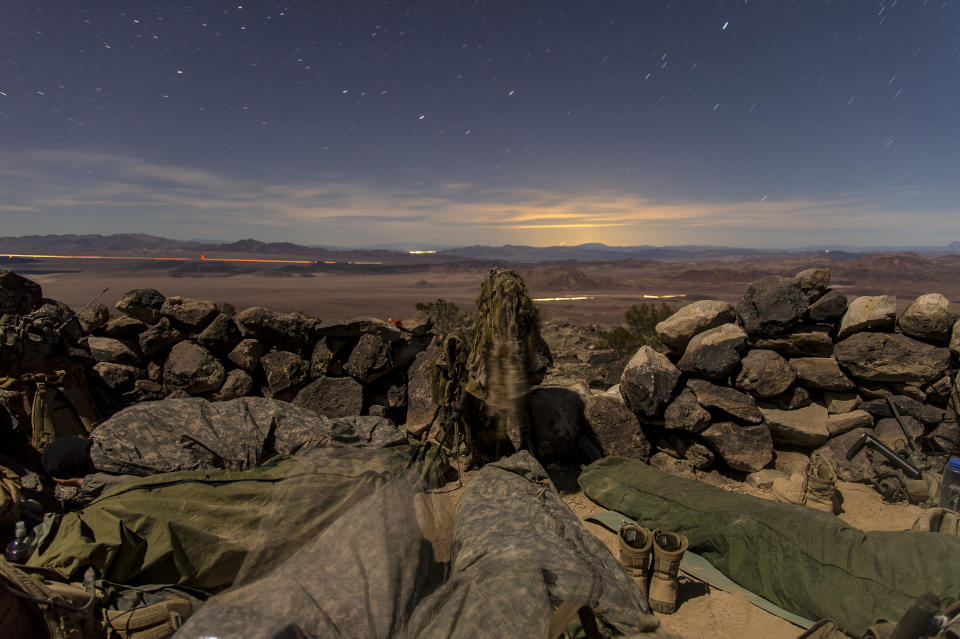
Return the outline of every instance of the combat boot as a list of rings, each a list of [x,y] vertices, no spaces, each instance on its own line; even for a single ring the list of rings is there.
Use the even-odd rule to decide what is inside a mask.
[[[653,548],[653,533],[648,529],[631,524],[627,524],[620,527],[618,531],[619,554],[620,560],[627,570],[638,582],[645,596],[648,592],[650,565],[650,559]]]
[[[654,556],[653,569],[648,596],[650,607],[656,612],[670,614],[676,610],[679,585],[678,574],[682,557],[688,546],[687,536],[677,533],[654,530],[653,535],[654,540],[653,549]]]
[[[827,513],[836,514],[840,512],[840,496],[836,488],[837,474],[833,463],[819,455],[813,455],[806,471],[807,478],[805,496],[805,505]]]

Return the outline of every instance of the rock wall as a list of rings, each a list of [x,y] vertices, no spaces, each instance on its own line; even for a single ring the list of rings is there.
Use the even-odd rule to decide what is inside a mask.
[[[407,421],[408,407],[420,422],[430,422],[429,392],[418,386],[408,400],[408,370],[434,338],[425,319],[409,320],[402,326],[376,319],[362,319],[326,326],[314,319],[297,313],[281,314],[259,306],[236,313],[221,304],[169,296],[152,289],[131,290],[117,302],[115,318],[104,304],[94,304],[71,319],[73,311],[62,303],[43,298],[38,284],[7,271],[0,272],[0,313],[4,318],[8,345],[0,344],[0,377],[28,369],[36,362],[66,358],[85,365],[88,386],[104,418],[125,406],[144,401],[191,395],[218,401],[253,395],[282,399],[332,418],[365,414],[389,417],[400,426]]]
[[[896,451],[907,445],[886,398],[889,394],[912,437],[928,450],[950,450],[960,435],[952,420],[943,421],[952,387],[951,371],[960,352],[960,321],[946,298],[938,294],[921,295],[898,317],[894,296],[860,297],[851,301],[830,287],[828,269],[809,269],[792,278],[766,277],[752,283],[737,305],[716,301],[699,301],[686,306],[655,328],[666,349],[663,353],[646,346],[639,349],[624,369],[619,386],[604,396],[587,397],[586,418],[600,452],[637,457],[665,467],[705,470],[717,467],[749,474],[770,466],[788,473],[800,471],[811,453],[818,451],[836,463],[841,480],[868,481],[873,473],[865,453],[846,461],[845,452],[862,432],[870,432]],[[619,399],[635,420],[616,407]]]

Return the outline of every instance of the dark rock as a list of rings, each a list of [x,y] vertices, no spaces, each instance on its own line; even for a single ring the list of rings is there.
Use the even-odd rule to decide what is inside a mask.
[[[249,373],[252,373],[259,365],[261,357],[266,353],[267,347],[260,341],[256,339],[243,339],[235,346],[227,356],[228,360]]]
[[[186,338],[186,335],[173,325],[168,318],[163,317],[155,324],[149,327],[138,335],[138,340],[141,352],[145,355],[149,357],[160,353]]]
[[[951,387],[951,380],[948,374],[927,385],[924,389],[929,401],[942,405],[947,403],[950,397]]]
[[[854,334],[865,331],[893,331],[896,318],[896,297],[891,295],[883,296],[862,296],[852,301],[841,320],[838,336],[840,340]]]
[[[83,333],[87,335],[93,333],[105,325],[109,320],[109,309],[103,304],[98,303],[88,307],[77,313],[77,320]]]
[[[869,381],[919,383],[932,381],[943,376],[950,365],[950,353],[948,349],[936,347],[913,339],[901,334],[877,333],[856,333],[835,345],[835,358],[848,372],[856,377]]]
[[[773,442],[770,431],[765,425],[742,426],[731,422],[721,422],[712,425],[700,435],[716,452],[727,465],[734,469],[749,472],[755,472],[765,467],[773,458]]]
[[[835,290],[830,290],[823,295],[820,299],[813,303],[807,311],[807,315],[811,321],[830,324],[834,324],[841,320],[848,307],[848,298]]]
[[[220,312],[197,337],[197,341],[203,346],[212,352],[221,355],[226,355],[243,340],[239,328],[230,316]]]
[[[821,298],[828,291],[830,280],[830,272],[828,268],[811,268],[800,272],[795,277],[801,289],[807,297],[809,302],[813,303]]]
[[[343,365],[356,343],[355,341],[339,337],[326,336],[318,340],[313,349],[310,362],[310,377],[339,377],[344,375]]]
[[[143,375],[142,371],[136,367],[127,365],[107,362],[99,362],[93,366],[92,370],[95,377],[99,379],[110,392],[117,394],[123,393],[133,389],[136,381]]]
[[[388,374],[380,377],[364,387],[364,402],[368,405],[378,404],[383,405],[391,409],[391,420],[395,417],[394,422],[401,421],[407,405],[407,391],[406,376],[404,370],[394,370]]]
[[[352,351],[347,361],[344,365],[344,371],[349,375],[362,383],[368,383],[389,372],[394,368],[392,357],[392,352],[389,342],[373,333],[367,333],[362,336]]]
[[[889,385],[895,394],[906,396],[918,402],[923,403],[927,403],[927,395],[920,387],[910,384],[891,382]]]
[[[847,460],[846,453],[853,444],[865,433],[873,434],[872,429],[858,428],[832,438],[825,444],[816,450],[821,456],[835,465],[838,478],[843,481],[856,482],[869,482],[874,476],[872,465],[868,453],[865,449],[860,451],[852,460]]]
[[[363,407],[363,386],[349,377],[334,378],[330,377],[320,377],[310,383],[298,392],[292,403],[297,406],[308,408],[325,417],[343,417],[360,414]]]
[[[786,357],[828,357],[833,355],[833,342],[826,330],[818,330],[814,327],[800,327],[791,333],[773,338],[755,340],[753,344],[754,348],[772,350]]]
[[[955,357],[960,358],[960,319],[954,325],[952,329],[949,345],[949,350]]]
[[[944,420],[940,425],[923,437],[924,445],[924,450],[929,450],[943,454],[948,454],[956,451],[960,443],[960,424],[953,420]]]
[[[676,351],[683,352],[692,337],[697,334],[724,324],[735,322],[736,318],[736,310],[730,303],[712,300],[701,300],[685,306],[666,319],[656,325],[655,330],[661,342]]]
[[[432,341],[432,336],[428,335],[422,335],[398,340],[391,343],[391,355],[393,362],[395,368],[406,368],[413,362],[417,355],[423,351]],[[542,380],[542,376],[537,378],[537,383]]]
[[[855,384],[843,372],[834,358],[809,358],[792,358],[789,362],[797,373],[798,383],[809,388],[833,391],[848,391],[857,389]]]
[[[131,365],[137,365],[140,361],[140,356],[135,345],[129,342],[113,338],[105,337],[90,336],[84,339],[92,358],[99,362],[106,362]]]
[[[308,363],[296,353],[280,350],[274,350],[263,355],[260,360],[260,366],[264,373],[267,384],[264,394],[275,398],[279,392],[286,390],[295,390],[307,379]]]
[[[195,332],[203,330],[211,320],[219,314],[219,308],[212,302],[196,300],[179,297],[167,297],[160,310],[161,315],[169,318],[177,325],[183,327],[190,332]]]
[[[27,315],[40,305],[42,298],[42,289],[40,285],[9,270],[0,270],[0,315],[8,314],[13,315]]]
[[[810,305],[809,297],[798,279],[775,276],[768,276],[751,283],[745,295],[737,306],[737,311],[744,328],[750,335],[772,336],[785,330],[799,321]]]
[[[148,361],[146,368],[147,379],[158,383],[162,383],[162,362]]]
[[[222,385],[211,397],[214,401],[227,401],[234,399],[251,395],[253,390],[254,383],[252,377],[245,371],[241,369],[233,369],[228,372]]]
[[[771,408],[790,411],[809,406],[811,402],[810,393],[805,389],[798,386],[793,386],[782,394],[765,398],[760,404],[760,408]]]
[[[395,325],[377,318],[359,318],[345,322],[324,326],[318,326],[315,333],[322,338],[326,336],[358,338],[363,335],[374,335],[388,342],[392,342],[404,338],[407,334]]]
[[[692,376],[712,378],[723,378],[729,376],[736,368],[740,361],[740,354],[747,342],[747,334],[737,324],[726,324],[695,335],[690,341],[682,357],[677,365],[680,370]]]
[[[133,389],[123,394],[121,399],[126,403],[131,404],[149,401],[156,401],[164,398],[165,394],[162,385],[156,382],[146,379],[138,379],[134,382]]]
[[[693,440],[684,452],[684,459],[690,461],[697,470],[707,470],[713,467],[716,456],[714,452],[702,443]]]
[[[139,334],[147,330],[148,326],[141,321],[125,315],[107,321],[102,332],[105,336],[122,339],[125,338],[137,338]]]
[[[675,476],[690,478],[696,477],[694,466],[689,460],[677,459],[669,454],[660,452],[655,454],[651,457],[649,462],[651,466]]]
[[[874,435],[883,443],[895,451],[909,450],[910,446],[898,421],[894,418],[883,418],[876,421],[874,428]],[[903,425],[914,444],[924,433],[924,427],[920,422],[909,416],[901,416]]]
[[[319,325],[318,321],[300,314],[279,314],[263,307],[251,307],[237,314],[234,319],[240,328],[243,337],[258,339],[278,349],[297,353],[310,352],[306,350],[309,344],[313,344]]]
[[[592,395],[585,400],[584,415],[593,440],[597,445],[603,455],[627,457],[647,461],[650,457],[651,445],[643,431],[640,423],[636,416],[619,398],[609,395]]]
[[[781,355],[772,350],[758,349],[750,349],[740,361],[740,370],[735,379],[735,385],[740,389],[759,397],[771,397],[787,390],[796,378],[796,372]]]
[[[670,362],[667,357],[648,346],[642,346],[633,356],[625,367],[621,377],[620,392],[627,406],[639,417],[653,418],[662,411],[671,398],[681,375],[680,370]]]
[[[759,423],[763,421],[763,417],[753,397],[729,387],[713,384],[705,380],[691,379],[687,381],[687,386],[693,391],[699,404],[707,408],[717,409],[737,419],[752,423]]]
[[[555,460],[569,457],[578,451],[576,442],[583,429],[584,404],[578,393],[562,387],[539,387],[533,389],[528,396],[529,413],[531,420],[530,427],[538,459],[547,460]]]
[[[829,432],[826,425],[828,413],[825,407],[814,403],[807,407],[790,411],[760,409],[766,422],[770,429],[774,440],[780,444],[803,446],[818,446],[826,442],[829,437]]]
[[[693,433],[700,432],[709,426],[711,419],[710,413],[698,403],[697,398],[689,388],[684,388],[665,410],[664,415],[664,424],[666,428],[687,431]]]
[[[892,395],[892,400],[901,416],[909,416],[928,426],[934,427],[941,422],[944,417],[944,410],[918,401],[912,398],[901,395]],[[895,417],[886,399],[875,399],[862,402],[862,408],[878,419]]]
[[[192,395],[206,393],[218,390],[223,384],[225,377],[225,371],[223,365],[204,348],[191,342],[179,342],[172,348],[163,368],[163,386],[168,391],[182,390]]]
[[[155,324],[161,319],[160,311],[166,298],[160,292],[153,289],[136,289],[128,292],[116,302],[115,308],[122,313],[130,317],[141,321],[147,324]]]
[[[904,312],[899,319],[899,324],[901,332],[909,336],[945,344],[949,342],[953,326],[957,320],[957,316],[950,306],[949,300],[940,293],[920,295]]]
[[[436,406],[433,400],[432,391],[434,364],[440,347],[435,344],[418,355],[407,371],[407,411],[405,429],[414,436],[419,438],[430,427],[436,412]]]

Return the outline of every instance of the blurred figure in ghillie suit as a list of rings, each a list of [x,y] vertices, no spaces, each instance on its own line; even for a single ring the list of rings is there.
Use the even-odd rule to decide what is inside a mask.
[[[514,271],[497,267],[491,270],[477,299],[474,320],[470,331],[452,332],[444,337],[434,372],[433,398],[438,405],[438,424],[445,425],[462,398],[462,410],[459,418],[473,467],[523,449],[536,452],[527,414],[526,399],[532,386],[540,383],[552,360],[549,349],[539,332],[539,314],[520,275]]]

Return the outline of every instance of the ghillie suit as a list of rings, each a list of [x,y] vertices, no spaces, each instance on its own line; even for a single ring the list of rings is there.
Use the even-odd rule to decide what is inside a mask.
[[[519,274],[512,270],[493,268],[484,282],[476,304],[475,318],[469,335],[453,333],[445,337],[438,355],[434,380],[433,397],[439,408],[440,423],[445,424],[463,395],[463,407],[460,418],[473,466],[524,449],[533,450],[525,400],[532,386],[539,383],[551,361],[550,351],[539,332],[539,314]]]

